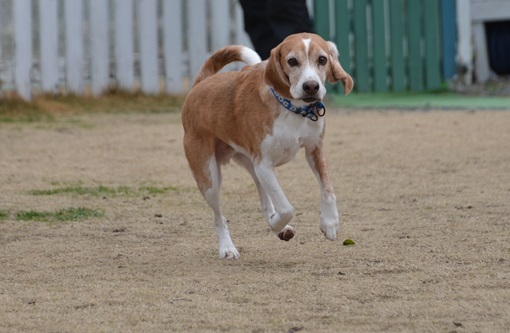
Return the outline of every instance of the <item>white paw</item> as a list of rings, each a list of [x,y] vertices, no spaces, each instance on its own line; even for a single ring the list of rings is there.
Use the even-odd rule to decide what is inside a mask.
[[[333,195],[331,198],[327,198],[322,200],[321,204],[320,217],[320,229],[325,236],[330,240],[336,240],[339,228],[339,214],[336,205],[336,199]]]
[[[325,219],[321,218],[320,227],[320,229],[325,236],[330,240],[336,240],[339,228],[339,224],[338,219],[332,218],[334,219]]]
[[[236,248],[233,246],[229,246],[231,247],[220,247],[219,254],[220,259],[233,259],[235,260],[240,258],[240,255]]]

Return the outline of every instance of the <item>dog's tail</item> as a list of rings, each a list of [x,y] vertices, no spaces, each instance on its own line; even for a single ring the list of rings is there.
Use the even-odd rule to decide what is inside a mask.
[[[239,61],[246,63],[248,65],[253,65],[261,62],[260,56],[253,50],[247,47],[239,45],[231,45],[223,48],[214,53],[204,64],[199,72],[196,76],[193,85],[193,87],[206,78],[218,72],[226,65],[232,62]]]

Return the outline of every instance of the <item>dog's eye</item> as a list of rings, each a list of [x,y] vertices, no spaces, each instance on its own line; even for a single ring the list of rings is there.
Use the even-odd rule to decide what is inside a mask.
[[[319,65],[326,65],[328,60],[327,59],[325,56],[319,56],[318,61]]]
[[[288,59],[287,64],[288,62],[289,66],[294,67],[299,65],[299,64],[297,59],[293,57],[293,58]]]

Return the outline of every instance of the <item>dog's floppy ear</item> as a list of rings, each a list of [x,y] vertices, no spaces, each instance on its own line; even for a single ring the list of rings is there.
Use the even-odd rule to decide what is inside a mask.
[[[341,81],[344,87],[344,91],[345,95],[349,94],[352,91],[354,83],[351,77],[342,67],[338,59],[339,54],[336,45],[333,43],[328,41],[329,51],[329,64],[330,68],[327,74],[327,80],[331,83],[335,83]]]
[[[285,74],[281,65],[281,44],[272,50],[265,69],[264,76],[265,82],[281,95],[286,97],[290,97],[290,82],[288,76]]]

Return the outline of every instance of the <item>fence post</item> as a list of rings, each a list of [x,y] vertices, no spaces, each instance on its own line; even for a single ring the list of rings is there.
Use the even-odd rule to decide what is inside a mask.
[[[188,0],[187,4],[188,4],[188,54],[190,66],[190,76],[193,81],[207,57],[207,28],[206,4],[205,0]]]
[[[421,43],[422,31],[421,27],[422,17],[422,12],[421,10],[422,0],[416,0],[414,1],[407,1],[408,29],[408,37],[407,39],[408,43],[409,65],[409,83],[411,91],[422,91],[424,87],[423,82],[423,63],[421,53]]]
[[[71,92],[76,93],[83,93],[84,85],[84,65],[83,61],[84,57],[83,34],[83,5],[82,0],[68,0],[64,2],[65,16],[65,30],[66,52],[66,89]]]
[[[387,79],[387,66],[385,28],[385,4],[384,0],[376,0],[372,2],[372,23],[373,39],[372,37],[373,45],[373,61],[374,89],[375,92],[388,92]]]
[[[58,52],[58,27],[57,10],[58,0],[39,0],[40,28],[40,41],[41,63],[42,89],[45,92],[50,92],[54,93],[58,92],[58,83],[59,75],[58,61],[59,57]]]
[[[145,0],[139,2],[139,6],[140,20],[139,25],[140,47],[140,58],[141,80],[141,88],[144,93],[151,94],[157,94],[159,91],[158,64],[157,29],[157,11],[156,0]]]
[[[342,66],[348,73],[352,73],[351,50],[349,38],[350,30],[350,18],[348,4],[348,0],[336,0],[335,5],[335,42],[339,51],[339,56]],[[339,89],[343,86],[339,85]]]
[[[326,40],[330,40],[329,9],[329,0],[321,0],[319,1],[314,1],[314,21],[315,27],[317,34]]]
[[[211,36],[212,46],[212,50],[216,51],[220,48],[230,44],[230,25],[229,0],[215,0],[214,4],[211,8],[211,16],[212,20],[211,25],[212,31]]]
[[[0,62],[2,61],[3,55],[3,37],[1,32],[0,34]],[[3,26],[3,18],[5,14],[1,13],[0,14],[0,27]]]
[[[117,86],[121,89],[129,91],[133,91],[134,87],[134,66],[133,17],[133,0],[115,0],[114,5],[114,21],[115,54],[116,74]]]
[[[391,82],[392,90],[396,92],[404,91],[406,87],[404,53],[403,54],[404,27],[402,16],[404,15],[403,8],[403,0],[390,0],[389,6],[390,14],[390,29],[391,61]]]
[[[92,92],[94,95],[98,95],[104,92],[108,86],[109,76],[108,40],[108,1],[100,0],[90,0],[90,27],[91,25],[90,36],[91,57],[92,65]]]
[[[15,80],[15,84],[18,94],[25,99],[31,99],[32,95],[31,85],[32,53],[32,14],[31,0],[17,0],[13,2],[13,10],[14,36],[15,50],[14,54],[15,64],[14,74]]]
[[[367,28],[367,20],[366,16],[367,0],[357,0],[353,3],[355,46],[355,73],[357,88],[359,92],[369,92],[370,90],[369,72],[368,65],[368,51]]]
[[[183,40],[182,13],[183,13],[181,0],[167,0],[163,2],[163,41],[165,58],[166,88],[167,93],[174,94],[179,94],[183,92],[183,87],[182,76],[183,72],[182,68],[183,64]]]
[[[439,89],[441,85],[440,64],[440,48],[439,34],[440,18],[439,20],[440,13],[438,0],[426,0],[424,3],[424,17],[426,17],[425,24],[425,62],[426,72],[425,70],[426,88],[430,90]]]
[[[443,73],[444,79],[451,79],[457,72],[457,67],[455,59],[457,51],[456,46],[457,31],[456,28],[456,11],[455,0],[441,0],[441,6],[442,46]]]

